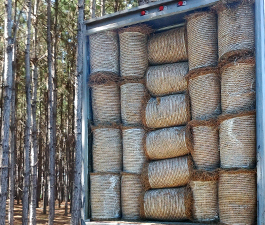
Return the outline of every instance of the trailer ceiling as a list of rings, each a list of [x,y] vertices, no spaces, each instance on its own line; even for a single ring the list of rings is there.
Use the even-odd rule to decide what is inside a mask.
[[[133,9],[126,10],[103,16],[103,17],[93,19],[85,21],[86,29],[86,35],[96,33],[101,31],[110,30],[142,23],[146,24],[152,27],[153,29],[158,30],[169,27],[170,29],[172,25],[183,24],[185,20],[184,18],[187,14],[187,12],[191,13],[196,10],[203,10],[207,7],[212,5],[220,0],[187,0],[186,5],[182,6],[178,6],[178,1],[166,0],[156,2],[133,8]],[[140,12],[144,10],[148,11],[146,15],[142,16]],[[160,5],[164,6],[163,12],[158,9]]]

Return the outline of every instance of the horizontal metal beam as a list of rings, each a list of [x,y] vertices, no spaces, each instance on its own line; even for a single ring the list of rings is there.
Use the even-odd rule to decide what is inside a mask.
[[[105,221],[94,221],[90,222],[85,222],[86,225],[140,225],[138,224],[145,225],[208,225],[203,223],[199,223],[181,222],[160,222],[152,221],[154,222],[146,221],[131,222],[127,221],[109,221],[103,222]]]
[[[126,10],[98,18],[92,19],[85,22],[87,31],[86,30],[86,35],[88,35],[102,31],[115,29],[136,24],[157,20],[174,15],[182,14],[181,18],[183,23],[183,16],[186,12],[191,11],[213,5],[220,0],[186,0],[187,4],[183,6],[178,6],[177,1],[167,0],[163,0],[165,1],[160,1],[155,3],[151,3],[128,10]],[[142,16],[140,12],[147,9],[148,13],[146,15]],[[163,11],[159,11],[158,7],[161,5],[165,6]],[[172,24],[174,21],[168,21]],[[175,24],[179,22],[175,21],[175,23]]]

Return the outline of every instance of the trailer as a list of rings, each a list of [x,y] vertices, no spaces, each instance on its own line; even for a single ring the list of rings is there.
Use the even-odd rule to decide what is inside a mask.
[[[201,10],[207,9],[220,0],[189,0],[185,1],[163,0],[158,2],[154,2],[127,10],[125,10],[101,17],[88,20],[84,22],[84,47],[83,45],[84,57],[83,86],[83,105],[82,134],[82,147],[83,151],[82,172],[82,208],[81,212],[82,220],[82,224],[140,224],[146,225],[151,224],[192,224],[194,223],[170,222],[151,222],[145,221],[139,222],[131,221],[112,221],[106,222],[90,221],[90,192],[89,188],[90,184],[89,177],[89,173],[91,172],[92,144],[91,126],[93,118],[92,111],[91,93],[88,87],[88,83],[90,71],[89,40],[88,36],[103,31],[107,31],[139,24],[144,24],[150,26],[158,32],[182,26],[185,24],[185,15]],[[265,224],[265,135],[265,34],[264,30],[265,26],[265,20],[264,16],[265,4],[264,0],[255,0],[255,47],[256,69],[256,144],[257,166],[257,224],[261,225]]]

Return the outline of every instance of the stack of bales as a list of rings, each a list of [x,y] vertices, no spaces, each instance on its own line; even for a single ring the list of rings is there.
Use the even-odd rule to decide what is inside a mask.
[[[217,117],[221,112],[221,104],[219,71],[217,67],[218,60],[217,31],[217,16],[214,12],[206,11],[190,14],[187,18],[187,29],[189,68],[189,74],[187,75],[189,95],[191,104],[191,113],[192,119],[189,123],[190,135],[192,142],[191,152],[193,159],[195,169],[191,178],[190,185],[193,196],[193,211],[192,215],[194,220],[199,222],[208,221],[213,221],[218,219],[218,175],[215,170],[219,167],[220,161],[218,145],[219,141]]]
[[[120,30],[119,34],[120,44],[120,66],[122,82],[120,87],[121,93],[121,115],[123,127],[122,129],[123,141],[123,168],[121,186],[121,196],[122,218],[127,219],[132,219],[136,220],[140,218],[140,198],[143,190],[140,178],[141,171],[146,160],[144,152],[144,142],[145,130],[142,125],[141,112],[146,95],[146,89],[144,83],[144,75],[148,66],[147,49],[147,37],[150,30],[148,27],[135,26],[126,28]]]
[[[190,189],[186,186],[189,182],[192,171],[192,163],[191,159],[188,155],[190,151],[190,145],[187,133],[186,125],[190,119],[189,103],[186,92],[187,90],[187,83],[185,76],[188,72],[187,51],[185,37],[185,30],[184,27],[153,35],[148,42],[148,55],[150,66],[146,73],[146,86],[151,96],[147,101],[142,113],[143,117],[143,123],[149,130],[145,137],[144,143],[146,157],[150,160],[144,166],[142,174],[142,181],[146,191],[143,196],[141,213],[143,218],[161,220],[185,220],[190,218],[190,212],[191,200]]]
[[[90,67],[91,73],[89,81],[92,95],[92,99],[93,121],[94,125],[92,129],[93,133],[93,173],[90,174],[91,192],[91,218],[95,220],[113,219],[120,218],[121,214],[121,210],[120,203],[121,199],[120,186],[121,181],[120,176],[122,169],[122,136],[120,128],[118,124],[121,122],[120,104],[119,73],[119,56],[118,33],[111,31],[106,31],[89,36],[90,52],[91,50],[90,61]]]
[[[226,224],[254,224],[256,216],[256,176],[255,172],[256,162],[255,110],[255,61],[252,57],[254,50],[254,5],[249,1],[239,1],[231,0],[226,4],[219,4],[215,6],[218,16],[218,40],[221,82],[221,104],[222,114],[218,119],[220,128],[219,132],[220,140],[220,159],[221,171],[219,177],[219,186],[218,190],[219,202],[219,210],[220,222]]]

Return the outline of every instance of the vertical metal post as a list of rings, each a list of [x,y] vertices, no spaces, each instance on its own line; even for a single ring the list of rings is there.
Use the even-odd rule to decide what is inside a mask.
[[[87,219],[88,215],[88,162],[88,101],[88,97],[87,76],[88,72],[87,57],[87,40],[85,32],[83,32],[84,36],[83,37],[83,58],[84,56],[83,63],[83,82],[82,111],[83,109],[82,116],[82,177],[81,184],[82,188],[81,197],[82,206],[81,207],[81,211],[82,225],[86,223],[83,222]],[[86,31],[86,27],[87,26],[83,25],[83,30]]]
[[[258,225],[265,225],[265,39],[264,32],[265,28],[264,15],[264,0],[255,0],[255,20],[256,54],[256,123],[257,145],[257,209],[258,207],[257,215],[257,219]]]

